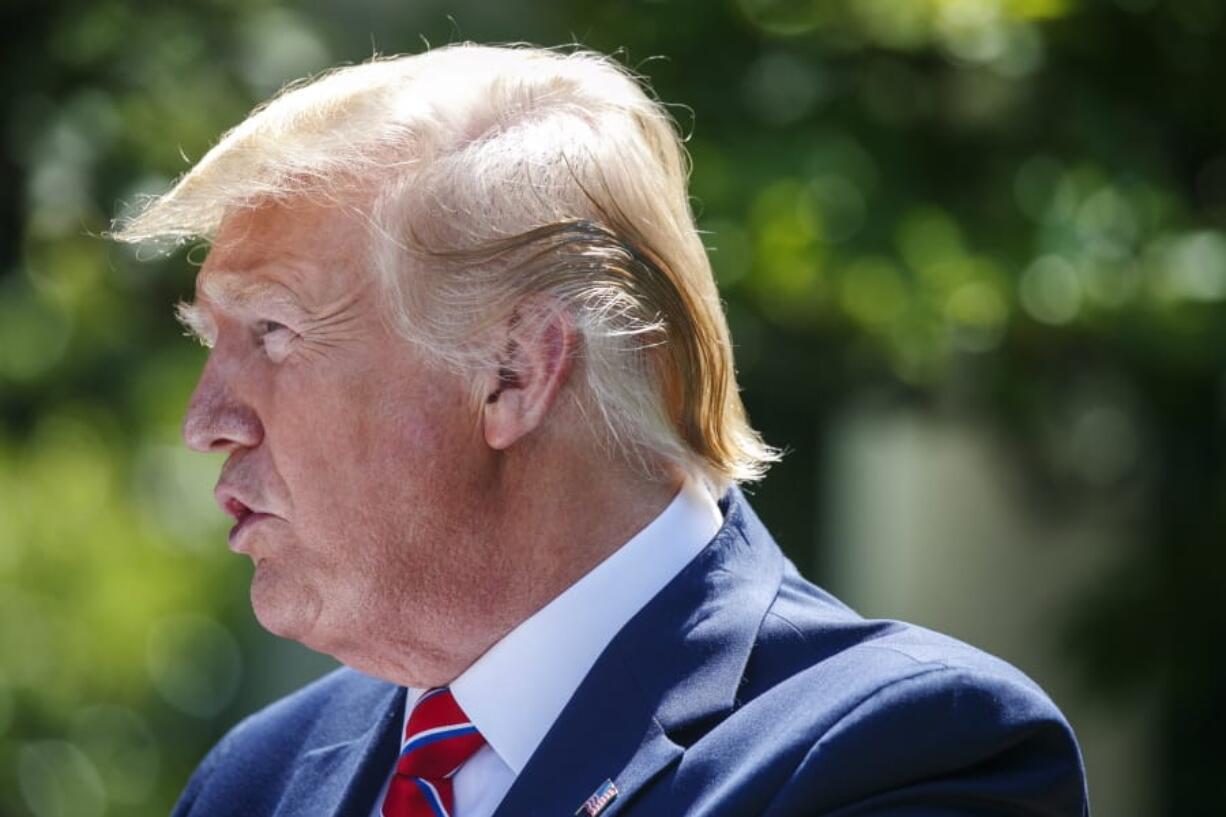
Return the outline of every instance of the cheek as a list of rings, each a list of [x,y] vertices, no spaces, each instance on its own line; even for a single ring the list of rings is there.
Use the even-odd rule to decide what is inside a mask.
[[[342,484],[370,465],[379,452],[378,436],[387,426],[388,407],[375,376],[318,377],[331,372],[313,370],[302,372],[289,371],[279,374],[270,400],[272,419],[271,447],[286,476],[306,487],[337,482]]]
[[[437,514],[444,515],[450,505],[463,505],[480,478],[483,437],[459,381],[436,373],[380,373],[368,370],[332,383],[285,382],[278,393],[278,407],[284,422],[278,459],[301,519],[316,527],[346,529],[358,524],[370,534],[375,526],[402,530],[406,523],[420,524],[423,501]]]
[[[300,537],[311,550],[359,552],[457,532],[485,481],[489,455],[466,388],[461,379],[392,357],[341,368],[327,361],[310,368],[278,370],[272,382],[270,450],[285,484]]]
[[[351,393],[356,397],[348,410],[352,417],[350,441],[355,461],[368,463],[382,470],[391,470],[408,477],[416,476],[415,470],[423,466],[443,466],[461,456],[471,447],[476,426],[463,389],[458,378],[432,371],[398,371],[391,369],[383,377],[367,377],[354,384]]]

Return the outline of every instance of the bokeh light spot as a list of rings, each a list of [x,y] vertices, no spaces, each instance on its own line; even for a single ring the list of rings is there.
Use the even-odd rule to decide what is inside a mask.
[[[213,496],[213,488],[219,472],[218,458],[201,456],[181,445],[152,444],[142,447],[137,456],[134,492],[138,507],[162,529],[172,534],[178,542],[194,547],[202,545],[207,537],[202,536],[202,532],[216,529],[229,519],[218,511]]]
[[[776,35],[793,36],[807,33],[821,26],[831,14],[837,11],[836,4],[826,0],[737,0],[738,5],[744,15],[752,24],[768,33]]]
[[[247,22],[242,32],[242,55],[240,62],[243,74],[256,98],[264,98],[287,82],[318,71],[328,66],[332,60],[328,49],[323,41],[297,13],[285,8],[270,8]]]
[[[1036,260],[1023,274],[1019,284],[1019,298],[1022,306],[1031,316],[1042,322],[1054,325],[1068,324],[1076,317],[1081,307],[1082,293],[1081,286],[1076,270],[1061,256],[1049,255]]]
[[[79,748],[65,741],[47,740],[28,743],[20,749],[18,761],[18,779],[21,792],[27,806],[36,817],[100,817],[105,811],[105,790],[97,770],[89,759]]]
[[[1004,53],[1006,46],[1005,22],[1002,17],[999,4],[990,0],[946,0],[937,5],[935,24],[938,37],[945,49],[956,59],[973,63],[986,63],[998,58]]]
[[[925,45],[931,34],[931,13],[927,3],[913,0],[906,2],[895,0],[852,0],[849,7],[853,16],[871,39],[880,44],[890,48],[909,50]]]
[[[1226,235],[1216,231],[1198,231],[1187,234],[1160,238],[1147,252],[1147,263],[1156,279],[1157,294],[1171,300],[1220,301],[1226,298]]]
[[[991,68],[998,74],[1013,79],[1020,79],[1037,71],[1043,64],[1045,50],[1042,37],[1033,25],[1015,24],[1006,28],[1004,47],[992,62]]]
[[[888,259],[879,257],[867,257],[854,262],[843,271],[840,292],[840,303],[844,311],[857,322],[871,327],[887,325],[901,313],[908,303],[908,296],[905,284],[896,265]]]
[[[759,58],[746,72],[742,86],[744,106],[764,122],[781,125],[801,120],[814,110],[826,92],[825,80],[816,65],[783,51],[772,51]]]
[[[1126,476],[1133,468],[1137,460],[1139,448],[1138,434],[1133,421],[1120,407],[1108,404],[1097,404],[1089,407],[1077,417],[1072,433],[1069,460],[1078,474],[1090,484],[1109,485]]]
[[[978,353],[990,351],[998,345],[1003,336],[1007,317],[1007,304],[995,286],[983,281],[970,281],[953,292],[946,304],[946,312],[951,333],[951,342],[955,347],[964,351]]]
[[[1126,197],[1113,186],[1107,186],[1089,195],[1077,209],[1075,220],[1076,228],[1082,240],[1088,242],[1117,244],[1126,247],[1137,239],[1139,232],[1138,219]]]
[[[203,718],[217,715],[230,701],[236,692],[241,675],[241,657],[237,644],[229,631],[209,617],[199,614],[183,614],[164,618],[151,628],[147,645],[147,667],[155,689],[171,705],[188,714]]]
[[[918,273],[931,284],[940,287],[946,286],[960,279],[955,267],[966,256],[961,231],[957,223],[944,211],[934,207],[923,207],[910,210],[900,222],[896,237],[896,243],[902,257],[909,267]]]
[[[1085,292],[1094,303],[1110,308],[1118,308],[1124,305],[1135,296],[1139,289],[1141,281],[1141,267],[1133,257],[1113,260],[1097,259],[1087,259],[1078,264],[1077,269],[1080,281]]]
[[[124,707],[105,705],[96,705],[80,710],[74,717],[71,732],[72,741],[82,749],[97,769],[109,799],[114,803],[132,805],[145,801],[153,790],[159,767],[159,749],[155,736],[146,721],[136,713]]]

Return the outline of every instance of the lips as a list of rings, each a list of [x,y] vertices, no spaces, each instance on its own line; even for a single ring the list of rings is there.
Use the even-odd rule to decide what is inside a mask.
[[[243,519],[255,512],[240,500],[232,496],[228,496],[221,503],[223,510],[234,518],[237,522],[241,523]]]
[[[232,486],[220,482],[215,491],[215,497],[221,509],[232,517],[236,523],[229,532],[228,539],[230,548],[236,552],[245,552],[241,538],[248,529],[266,519],[276,518],[274,514],[264,512],[253,507],[239,497],[238,491]]]
[[[230,531],[228,537],[229,547],[236,552],[246,552],[240,538],[243,533],[261,521],[274,518],[271,514],[253,512],[248,509],[237,517],[237,521]]]

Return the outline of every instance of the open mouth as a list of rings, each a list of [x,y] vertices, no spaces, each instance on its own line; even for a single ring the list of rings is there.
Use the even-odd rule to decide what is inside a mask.
[[[225,509],[237,521],[229,533],[228,540],[232,549],[241,550],[236,546],[239,535],[245,530],[261,520],[269,517],[270,515],[254,511],[237,499],[229,498],[225,504]]]
[[[252,510],[237,499],[231,498],[226,500],[225,505],[226,512],[233,516],[237,522],[241,524],[243,520],[252,514]]]
[[[240,501],[234,498],[227,498],[224,504],[224,510],[233,517],[240,523],[248,516],[252,514],[252,510]]]

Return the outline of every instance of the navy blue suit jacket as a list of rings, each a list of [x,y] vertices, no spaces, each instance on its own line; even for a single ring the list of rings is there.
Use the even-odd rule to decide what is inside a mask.
[[[713,815],[1082,815],[1088,812],[1082,761],[1073,734],[1059,711],[1035,684],[1010,665],[954,640],[908,624],[863,619],[796,573],[738,490],[731,490],[720,503],[726,521],[712,542],[614,637],[504,798],[496,817],[569,816],[608,779],[618,791],[600,817]],[[397,753],[404,689],[343,668],[247,719],[228,734],[201,763],[176,808],[175,817],[282,817],[367,816]]]

